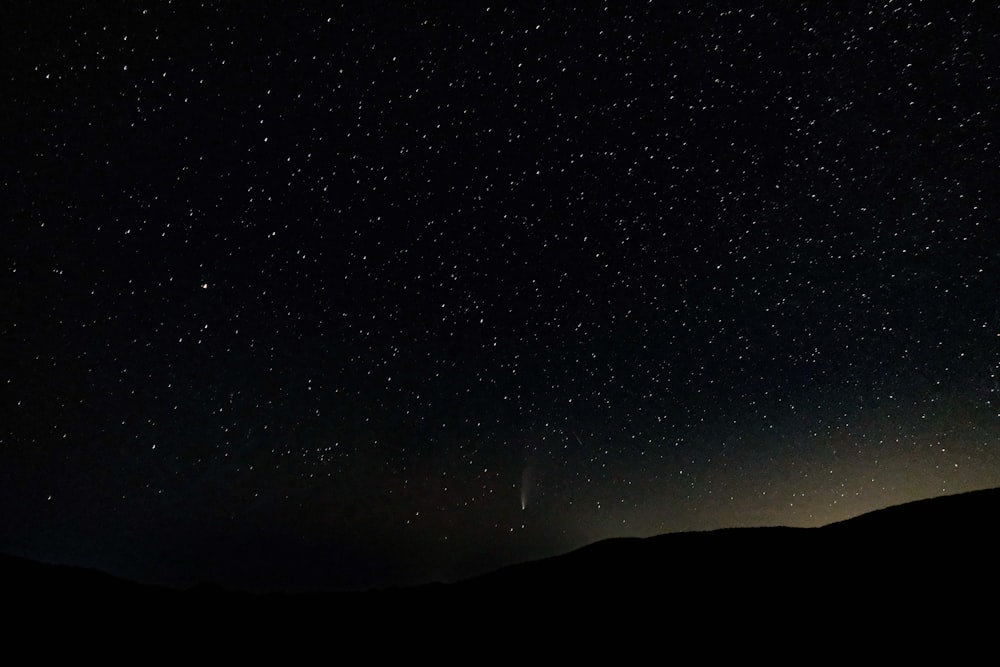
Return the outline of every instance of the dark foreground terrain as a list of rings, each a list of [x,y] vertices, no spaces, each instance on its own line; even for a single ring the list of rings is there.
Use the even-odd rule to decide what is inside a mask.
[[[1000,488],[910,503],[816,529],[770,528],[736,529],[603,541],[561,556],[514,566],[464,582],[385,591],[299,595],[238,593],[208,586],[182,591],[138,585],[94,571],[0,557],[0,575],[8,643],[27,643],[42,657],[87,647],[127,654],[139,645],[144,655],[205,650],[215,656],[258,655],[259,650],[304,655],[323,649],[330,656],[361,649],[372,657],[434,652],[457,657],[470,645],[512,655],[541,646],[582,656],[592,647],[699,646],[702,651],[733,654],[757,646],[783,647],[791,640],[831,641],[830,651],[877,638],[883,651],[894,646],[911,653],[943,636],[969,643],[992,637],[999,549],[995,537],[1000,508]]]

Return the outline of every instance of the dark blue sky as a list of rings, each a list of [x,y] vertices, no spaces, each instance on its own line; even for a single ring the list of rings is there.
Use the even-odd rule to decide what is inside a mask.
[[[7,11],[2,30],[4,157],[3,311],[0,315],[0,550],[36,558],[91,565],[145,580],[180,583],[209,579],[258,588],[341,588],[450,578],[614,536],[767,524],[817,525],[908,500],[1000,483],[1000,345],[998,212],[996,10],[979,3],[792,3],[688,2],[589,6],[365,3],[298,9],[279,3],[112,3],[72,8],[32,2]]]

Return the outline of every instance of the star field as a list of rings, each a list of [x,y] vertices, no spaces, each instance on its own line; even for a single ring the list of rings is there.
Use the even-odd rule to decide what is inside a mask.
[[[864,5],[706,2],[502,6],[373,2],[294,9],[279,3],[127,3],[65,8],[34,1],[9,11],[1,29],[4,137],[0,341],[0,551],[91,566],[147,581],[185,584],[208,579],[250,588],[337,589],[449,579],[614,536],[758,525],[816,526],[890,504],[1000,484],[1000,281],[997,12],[985,3],[882,2]]]

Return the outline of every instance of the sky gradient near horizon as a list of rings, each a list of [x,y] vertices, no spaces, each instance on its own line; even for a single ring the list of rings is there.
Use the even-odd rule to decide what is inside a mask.
[[[998,10],[987,3],[869,2],[865,4],[705,2],[607,4],[350,3],[292,8],[282,3],[21,3],[0,20],[3,217],[0,335],[0,551],[94,567],[147,581],[324,590],[450,579],[610,537],[753,525],[815,526],[909,500],[1000,485],[1000,195]]]

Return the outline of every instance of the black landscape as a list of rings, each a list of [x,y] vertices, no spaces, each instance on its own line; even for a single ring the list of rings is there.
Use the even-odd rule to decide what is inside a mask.
[[[238,638],[242,649],[293,642],[350,644],[364,640],[358,633],[375,628],[395,638],[418,636],[425,642],[443,627],[480,637],[497,636],[507,627],[537,637],[555,621],[621,630],[639,619],[668,621],[674,632],[699,627],[709,621],[718,629],[742,634],[776,628],[803,630],[819,623],[845,628],[883,622],[886,618],[920,620],[942,630],[979,601],[992,601],[997,591],[996,570],[999,552],[994,529],[1000,513],[1000,489],[990,489],[896,505],[819,528],[744,528],[604,540],[563,555],[506,567],[485,575],[456,582],[360,592],[297,594],[240,592],[208,583],[185,590],[141,585],[88,569],[42,564],[10,556],[0,559],[0,579],[7,608],[21,610],[18,622],[86,633],[112,626],[119,632],[170,637],[182,643],[201,638],[219,645],[225,637]]]

